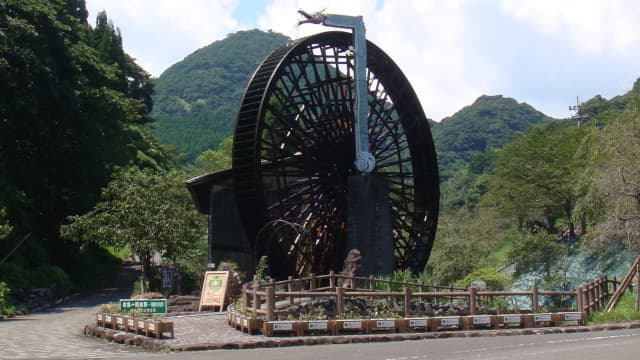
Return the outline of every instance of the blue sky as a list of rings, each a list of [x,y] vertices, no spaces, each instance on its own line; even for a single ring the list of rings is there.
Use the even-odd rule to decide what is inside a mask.
[[[86,0],[92,22],[99,10],[106,10],[109,17],[122,32],[125,50],[153,75],[158,76],[171,65],[198,49],[239,30],[256,28],[276,31],[295,38],[330,29],[315,25],[296,26],[298,18],[297,9],[364,16],[368,38],[390,55],[409,79],[419,97],[427,116],[438,121],[456,112],[482,95],[504,95],[529,104],[551,116],[566,117],[572,115],[567,106],[575,104],[576,97],[586,100],[596,95],[610,98],[628,91],[640,74],[640,8],[634,0],[326,0]]]

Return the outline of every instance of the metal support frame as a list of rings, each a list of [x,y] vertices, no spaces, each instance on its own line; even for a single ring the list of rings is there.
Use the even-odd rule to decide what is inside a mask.
[[[355,127],[354,132],[355,136],[356,158],[354,163],[358,171],[365,173],[370,173],[374,170],[376,162],[375,158],[369,150],[368,127],[368,111],[367,86],[366,71],[367,65],[366,30],[362,16],[351,16],[331,14],[317,13],[310,14],[302,10],[297,11],[306,18],[298,23],[301,24],[310,23],[333,27],[351,29],[353,35],[354,69],[355,67],[354,81],[356,85],[355,116]]]

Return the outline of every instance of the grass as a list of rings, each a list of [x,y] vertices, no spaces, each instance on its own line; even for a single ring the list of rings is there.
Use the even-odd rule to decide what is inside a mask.
[[[488,257],[487,260],[488,266],[498,268],[505,266],[508,252],[510,251],[513,245],[511,240],[505,237],[498,245],[494,250]]]
[[[590,324],[611,322],[615,322],[636,320],[640,320],[640,312],[635,310],[635,292],[628,292],[623,295],[615,309],[610,313],[603,311],[594,313],[589,319],[588,322]]]

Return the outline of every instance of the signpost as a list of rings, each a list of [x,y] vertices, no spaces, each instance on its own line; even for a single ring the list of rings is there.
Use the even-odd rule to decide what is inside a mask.
[[[167,313],[167,299],[120,299],[120,308],[123,312],[128,313],[132,311],[137,311],[139,310],[144,313],[165,314]]]
[[[205,273],[199,307],[199,311],[206,307],[219,307],[220,312],[223,310],[227,287],[229,274],[229,271],[207,271]]]

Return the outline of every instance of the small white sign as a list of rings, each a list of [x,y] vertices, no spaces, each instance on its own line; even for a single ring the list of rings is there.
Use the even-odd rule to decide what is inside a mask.
[[[273,330],[276,331],[288,331],[293,330],[293,324],[291,323],[274,323],[273,326]]]
[[[104,321],[107,322],[111,323],[112,319],[113,318],[109,315],[107,315],[104,317]]]
[[[242,320],[242,325],[243,327],[247,327],[248,325],[248,321],[246,318]]]
[[[537,322],[547,322],[551,321],[551,314],[536,314],[538,315],[534,315],[534,321]]]
[[[116,321],[118,325],[123,325],[124,323],[124,319],[120,317],[117,317]]]
[[[138,322],[138,328],[144,328],[145,325],[143,324],[145,324],[144,321],[140,320]]]
[[[102,320],[101,314],[97,314],[97,320],[100,321]]]
[[[507,315],[503,317],[503,321],[505,324],[520,323],[521,321],[521,315]]]
[[[582,319],[582,314],[580,313],[568,313],[564,314],[564,320],[567,321],[581,321]]]
[[[395,328],[395,321],[393,320],[377,320],[376,323],[376,327],[379,328]]]
[[[410,320],[409,321],[409,326],[412,327],[426,327],[427,325],[427,319],[412,319]]]
[[[459,324],[459,318],[457,317],[453,317],[449,318],[442,318],[440,322],[441,326],[458,326]]]
[[[476,325],[490,325],[491,323],[491,316],[476,316],[474,317],[473,318],[473,324]]]
[[[343,329],[360,329],[362,326],[362,322],[360,321],[345,321],[347,322],[343,322]]]
[[[132,319],[127,319],[127,325],[131,327],[135,326],[134,325],[134,320]]]
[[[154,331],[155,329],[155,323],[151,322],[149,323],[148,324],[148,330]]]
[[[308,325],[309,330],[327,330],[328,328],[328,323],[326,322],[309,322]]]

